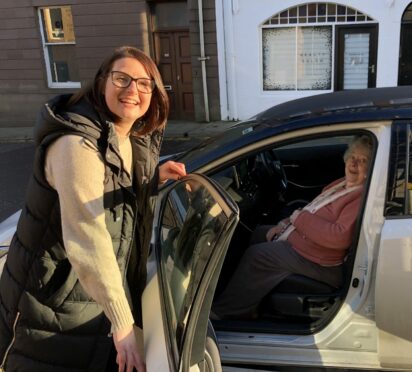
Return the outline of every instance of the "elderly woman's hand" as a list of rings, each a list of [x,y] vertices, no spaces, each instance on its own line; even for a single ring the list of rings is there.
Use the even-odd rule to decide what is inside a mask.
[[[187,175],[186,174],[185,166],[183,163],[171,161],[168,161],[164,163],[159,167],[159,182],[160,184],[164,183],[170,179],[177,180]]]
[[[288,223],[288,222],[284,220],[285,221],[281,221],[276,225],[271,228],[267,231],[266,236],[267,241],[272,241],[276,235],[278,235],[284,230]]]

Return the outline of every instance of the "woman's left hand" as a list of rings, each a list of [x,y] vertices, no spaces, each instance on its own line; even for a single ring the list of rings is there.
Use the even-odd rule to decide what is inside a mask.
[[[168,179],[178,180],[186,175],[185,165],[183,163],[171,161],[168,161],[164,163],[159,167],[159,182],[160,184],[165,183]]]

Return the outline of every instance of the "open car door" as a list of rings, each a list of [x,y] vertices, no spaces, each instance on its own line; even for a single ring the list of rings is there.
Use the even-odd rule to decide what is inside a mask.
[[[143,318],[147,371],[215,371],[220,369],[220,365],[218,349],[209,350],[210,336],[209,314],[218,278],[229,243],[238,221],[239,214],[237,206],[226,192],[216,183],[202,175],[192,174],[173,185],[161,199],[158,224],[155,228],[155,239],[154,248],[149,258],[148,267],[148,281],[143,297]]]

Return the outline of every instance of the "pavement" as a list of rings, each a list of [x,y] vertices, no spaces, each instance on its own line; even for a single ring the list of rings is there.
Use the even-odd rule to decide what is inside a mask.
[[[200,139],[208,137],[214,134],[226,130],[237,122],[233,121],[198,122],[193,121],[173,120],[169,120],[166,127],[165,133],[165,137],[172,139],[178,139],[195,138]],[[0,145],[7,144],[24,143],[28,143],[32,142],[32,128],[0,128]]]
[[[8,128],[8,134],[0,133],[0,223],[20,209],[23,205],[26,187],[31,173],[34,154],[34,146],[30,130],[26,130],[24,136],[22,131],[13,131],[12,128]],[[165,135],[161,151],[161,155],[166,155],[183,151],[218,133],[226,130],[236,123],[232,121],[222,121],[206,123],[189,121],[170,120],[166,126]]]

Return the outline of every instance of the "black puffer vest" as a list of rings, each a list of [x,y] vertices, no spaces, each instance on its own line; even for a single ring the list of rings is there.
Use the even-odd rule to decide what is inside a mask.
[[[153,218],[154,202],[158,183],[157,168],[162,131],[132,140],[133,158],[133,189],[124,173],[113,125],[83,102],[71,108],[69,113],[62,110],[69,96],[60,96],[52,100],[42,108],[36,128],[36,151],[33,175],[29,183],[26,200],[0,281],[0,364],[5,371],[54,371],[104,371],[112,342],[109,336],[110,324],[100,306],[93,301],[82,288],[67,258],[63,243],[58,196],[55,190],[49,186],[45,178],[44,169],[46,150],[53,141],[65,134],[74,134],[82,136],[93,142],[100,151],[105,162],[105,185],[104,204],[106,216],[106,223],[121,272],[130,289],[134,316],[137,324],[141,324],[140,301],[146,278],[146,262]]]

